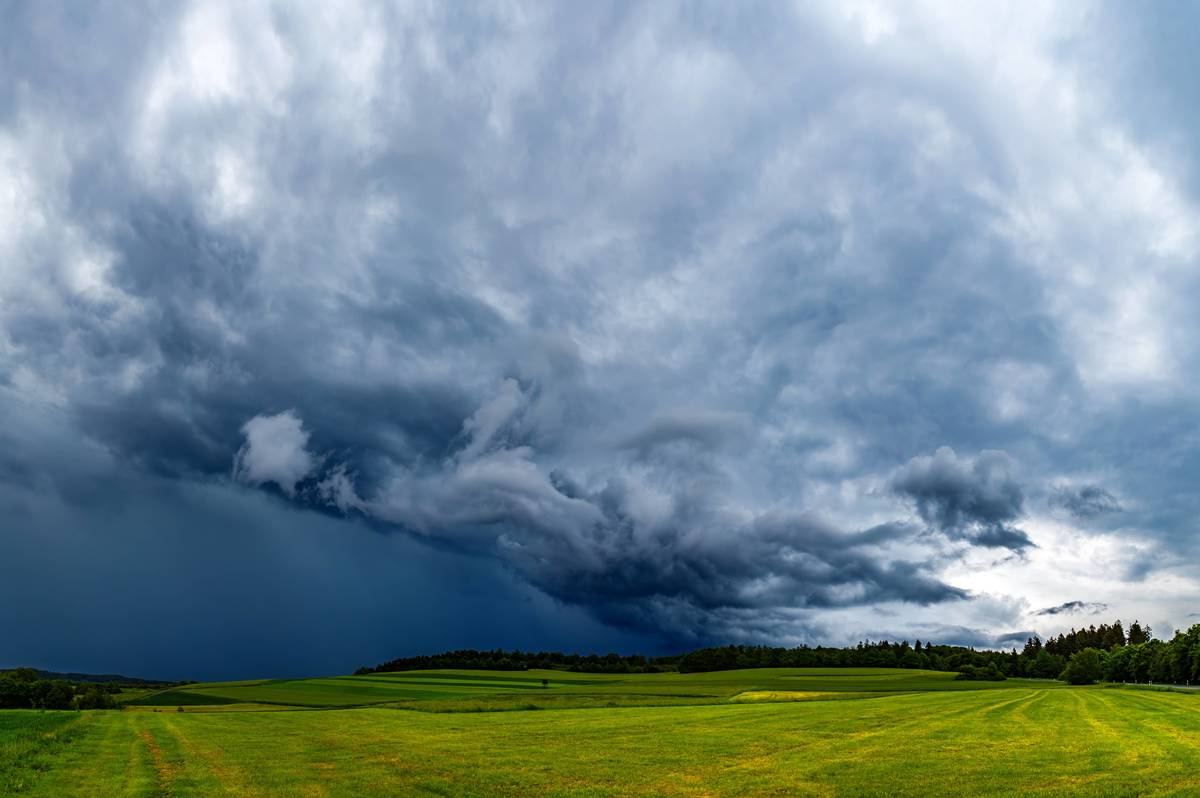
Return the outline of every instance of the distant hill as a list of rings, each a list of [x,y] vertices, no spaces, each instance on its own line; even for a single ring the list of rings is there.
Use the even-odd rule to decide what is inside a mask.
[[[56,672],[39,669],[31,669],[37,672],[37,678],[101,684],[108,684],[115,683],[119,684],[155,686],[168,686],[179,682],[157,680],[126,676],[117,674],[93,674],[70,672]],[[18,668],[1,668],[0,674],[16,670]]]

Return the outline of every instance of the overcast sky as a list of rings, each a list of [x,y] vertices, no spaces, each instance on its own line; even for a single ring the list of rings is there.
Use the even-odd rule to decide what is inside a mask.
[[[324,673],[450,647],[509,647],[662,653],[714,642],[849,643],[869,636],[993,646],[1113,618],[1150,624],[1161,636],[1200,620],[1200,417],[1200,66],[1194,54],[1195,6],[1067,3],[871,3],[5,3],[0,31],[0,607],[0,664],[194,678]]]

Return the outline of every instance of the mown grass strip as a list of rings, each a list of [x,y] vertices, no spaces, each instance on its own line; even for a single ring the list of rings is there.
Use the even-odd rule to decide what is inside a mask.
[[[31,789],[40,776],[53,767],[65,749],[86,733],[95,716],[90,713],[56,712],[36,712],[29,710],[0,711],[0,795],[19,794]]]

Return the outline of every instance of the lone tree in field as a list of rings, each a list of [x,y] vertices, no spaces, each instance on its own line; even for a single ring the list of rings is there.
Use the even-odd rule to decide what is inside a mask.
[[[548,688],[549,682],[548,678],[544,678],[541,680],[541,684],[542,688]]]

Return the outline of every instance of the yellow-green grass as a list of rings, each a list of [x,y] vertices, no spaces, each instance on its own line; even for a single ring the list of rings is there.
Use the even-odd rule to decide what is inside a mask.
[[[272,704],[238,702],[226,704],[202,704],[196,705],[182,704],[160,705],[134,705],[123,707],[124,711],[134,713],[180,712],[221,713],[255,711],[303,711],[313,709],[313,707],[308,707]]]
[[[461,695],[447,698],[403,701],[393,705],[399,708],[426,711],[490,711],[512,709],[545,709],[636,706],[692,705],[724,703],[746,692],[807,693],[861,694],[865,697],[920,691],[1010,689],[1032,684],[1021,680],[998,682],[957,681],[953,673],[929,671],[886,669],[751,669],[747,670],[689,674],[668,673],[621,676],[599,675],[582,684],[558,684],[554,672],[544,672],[550,680],[550,689],[515,695]],[[1060,687],[1058,682],[1038,683],[1050,689]]]
[[[558,672],[523,672],[519,674],[461,671],[427,671],[293,680],[262,680],[247,682],[196,684],[156,693],[130,703],[142,706],[190,706],[252,703],[307,707],[363,706],[403,701],[440,700],[499,694],[529,694],[602,683],[604,679],[593,676]],[[551,680],[548,689],[542,686],[542,678]]]
[[[405,672],[297,680],[265,680],[190,685],[160,692],[131,702],[134,706],[191,707],[249,704],[318,708],[388,705],[423,711],[480,711],[722,703],[745,692],[809,693],[892,693],[941,690],[1009,689],[1022,685],[1019,681],[992,683],[956,681],[953,673],[889,669],[755,669],[712,673],[682,674],[675,673],[612,675],[533,670],[513,673],[449,670]]]
[[[151,694],[130,702],[131,708],[239,709],[249,704],[260,706],[320,708],[386,706],[430,712],[494,712],[518,709],[600,708],[722,703],[746,692],[780,694],[835,692],[842,694],[895,694],[899,692],[947,690],[1011,689],[1030,684],[1013,680],[998,683],[958,682],[952,673],[933,671],[903,671],[887,668],[760,668],[753,670],[698,673],[601,674],[554,671],[491,672],[487,671],[414,671],[312,679],[270,679],[188,685]]]
[[[128,703],[140,700],[162,691],[165,688],[127,688],[111,696],[119,703]]]
[[[52,767],[68,745],[90,728],[91,717],[76,713],[57,712],[51,713],[24,711],[0,711],[0,795],[16,794],[29,789],[40,774]]]
[[[386,706],[325,711],[0,713],[0,728],[28,722],[32,740],[58,718],[76,737],[52,750],[52,766],[34,777],[26,794],[37,796],[355,796],[386,795],[545,796],[668,795],[956,796],[969,795],[1200,795],[1200,696],[1097,688],[1054,688],[1025,684],[996,689],[942,690],[896,694],[875,692],[869,699],[454,714],[397,711]]]
[[[847,699],[855,699],[875,695],[870,693],[846,692],[834,692],[759,690],[750,690],[735,695],[728,700],[735,702],[772,702]]]

